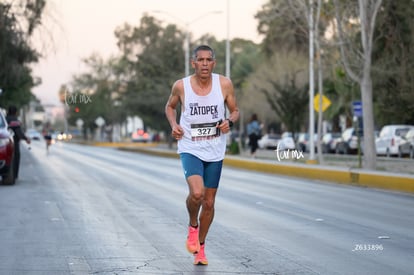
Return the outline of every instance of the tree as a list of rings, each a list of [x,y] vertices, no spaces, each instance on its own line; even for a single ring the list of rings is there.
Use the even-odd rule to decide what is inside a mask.
[[[247,77],[253,73],[258,66],[262,63],[264,59],[261,53],[260,46],[251,41],[242,39],[235,39],[231,41],[232,48],[231,49],[232,62],[231,67],[231,77],[234,87],[237,91],[241,91],[244,86],[246,85]]]
[[[119,76],[116,70],[118,59],[112,58],[105,60],[97,54],[93,54],[89,58],[85,58],[83,61],[88,69],[85,73],[74,76],[71,85],[71,91],[64,87],[60,89],[60,94],[65,93],[64,102],[68,107],[69,119],[69,123],[74,125],[78,119],[84,120],[84,130],[92,132],[97,128],[95,121],[98,117],[102,117],[105,121],[107,126],[111,127],[122,122],[126,119],[126,111],[122,105],[126,103],[121,101],[120,95],[123,91]]]
[[[85,89],[90,89],[94,91],[92,95],[93,105],[97,104],[98,97],[103,90],[96,87],[103,87],[103,81],[98,85],[100,79],[111,79],[112,92],[118,91],[116,97],[123,111],[131,115],[137,115],[141,117],[146,125],[156,130],[170,131],[170,126],[165,118],[164,107],[169,95],[172,84],[178,79],[184,76],[184,57],[183,44],[185,37],[185,32],[171,24],[165,27],[161,27],[161,22],[151,16],[146,15],[140,19],[139,26],[127,24],[122,25],[115,30],[115,34],[120,51],[120,55],[114,62],[106,64],[112,73],[103,77],[96,77],[101,66],[90,66],[90,72],[74,77],[73,93],[81,93]],[[254,69],[255,65],[261,61],[259,46],[251,41],[240,39],[234,39],[232,47],[233,62],[232,67],[233,75],[232,79],[236,89],[241,89],[247,77]],[[225,41],[217,41],[215,37],[209,35],[205,35],[190,45],[205,43],[210,45],[215,49],[218,62],[215,72],[223,74],[225,70]],[[81,115],[89,114],[90,106],[84,106],[79,114],[72,111],[71,124]]]
[[[264,94],[267,101],[276,116],[284,125],[285,131],[289,131],[294,134],[300,131],[304,125],[308,108],[307,103],[309,99],[307,91],[308,76],[307,63],[307,58],[297,53],[290,52],[275,54],[272,58],[266,65],[261,67],[252,77],[252,81],[253,91],[259,91]]]
[[[414,50],[414,1],[385,1],[378,13],[377,23],[375,29],[376,42],[374,46],[372,55],[373,67],[372,75],[374,80],[374,87],[375,95],[374,100],[376,105],[375,114],[376,121],[379,126],[396,123],[409,124],[414,124],[414,102],[412,99],[414,96],[414,57],[412,53]]]
[[[5,106],[11,103],[21,106],[29,102],[32,97],[31,88],[39,83],[34,78],[29,64],[38,61],[39,53],[34,49],[30,43],[30,37],[41,22],[41,18],[45,5],[45,0],[21,0],[8,3],[0,3],[0,58],[1,62],[0,73],[0,82],[3,93],[0,99],[1,105]]]
[[[350,77],[360,85],[362,101],[363,111],[364,151],[365,169],[376,169],[376,155],[374,129],[373,96],[371,72],[372,60],[373,42],[375,22],[382,0],[358,0],[358,10],[359,16],[361,45],[359,53],[360,58],[358,67],[362,69],[356,72],[356,67],[352,67],[349,61],[348,50],[352,44],[347,43],[346,34],[343,27],[344,23],[350,23],[356,19],[349,16],[343,16],[345,10],[344,2],[338,0],[334,0],[336,20],[336,24],[338,32],[341,57],[345,70]]]
[[[242,96],[241,93],[243,88],[246,84],[248,76],[251,75],[262,62],[264,58],[261,53],[260,46],[251,41],[243,39],[236,38],[231,41],[231,46],[230,53],[232,62],[230,68],[232,82],[237,96]],[[226,44],[226,40],[218,41],[213,36],[205,35],[200,38],[197,42],[198,45],[203,44],[209,44],[215,51],[217,63],[214,72],[225,75]]]
[[[118,41],[118,45],[122,53],[121,61],[125,66],[123,67],[126,78],[126,92],[122,95],[126,100],[126,108],[133,114],[138,115],[143,119],[145,123],[156,129],[169,131],[169,125],[165,118],[164,109],[173,82],[183,74],[184,62],[184,54],[182,46],[184,39],[184,32],[178,30],[175,25],[169,25],[165,28],[161,28],[161,22],[150,16],[145,16],[141,19],[139,28],[127,25],[117,29],[116,34]]]
[[[326,29],[329,24],[330,17],[324,12],[323,22],[321,19],[322,1],[288,0],[290,1],[272,0],[255,16],[259,19],[259,24],[258,31],[266,35],[263,46],[266,55],[270,55],[277,51],[281,52],[292,51],[302,54],[309,52],[309,102],[309,129],[310,135],[314,135],[314,112],[313,108],[314,88],[314,68],[318,68],[318,78],[319,92],[322,97],[323,88],[322,43],[324,36],[319,34],[324,34]],[[319,113],[318,134],[318,138],[322,136],[322,110]],[[322,162],[321,144],[319,138],[318,143],[318,149],[320,161]],[[314,151],[313,140],[311,138],[311,151],[310,158],[312,161]],[[317,66],[314,65],[315,55],[315,49],[316,47]],[[313,10],[316,3],[316,14]]]
[[[256,13],[255,18],[259,21],[257,29],[259,34],[261,34],[265,37],[262,43],[262,49],[265,56],[270,57],[276,52],[286,50],[293,50],[297,52],[306,52],[308,49],[307,31],[308,32],[306,17],[300,11],[298,12],[290,7],[289,1],[281,0],[270,0],[269,2],[263,5],[262,9]]]
[[[340,117],[345,115],[345,127],[346,127],[352,124],[353,115],[352,111],[350,107],[353,101],[359,100],[360,94],[358,84],[351,80],[346,74],[342,67],[334,67],[330,73],[332,78],[326,79],[324,87],[325,89],[324,94],[331,100],[332,104],[324,113],[325,118],[332,121],[333,132],[339,132],[342,130],[340,126]]]

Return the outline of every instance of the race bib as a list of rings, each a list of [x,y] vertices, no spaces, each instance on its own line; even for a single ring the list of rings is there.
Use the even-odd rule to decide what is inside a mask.
[[[195,124],[191,124],[191,134],[192,140],[200,140],[211,139],[220,136],[220,128],[219,130],[218,126],[220,123],[220,121],[216,122],[209,123]]]

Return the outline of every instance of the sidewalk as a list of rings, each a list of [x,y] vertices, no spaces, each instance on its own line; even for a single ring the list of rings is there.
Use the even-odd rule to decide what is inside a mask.
[[[414,193],[414,186],[413,164],[412,160],[400,160],[396,159],[378,160],[379,165],[387,166],[389,170],[385,171],[371,171],[358,168],[358,159],[354,156],[345,156],[327,155],[323,164],[306,164],[307,155],[303,154],[285,155],[280,153],[277,155],[275,151],[269,150],[258,150],[255,158],[251,158],[248,151],[244,151],[239,155],[226,155],[224,165],[230,166],[242,169],[246,169],[295,177],[307,178],[317,180],[327,181],[366,187],[385,189],[405,192],[410,193]],[[178,158],[176,151],[176,147],[169,148],[167,144],[121,144],[114,146],[121,150],[130,151],[167,157]],[[396,168],[397,166],[402,166],[402,170],[407,172],[396,171],[389,171]]]

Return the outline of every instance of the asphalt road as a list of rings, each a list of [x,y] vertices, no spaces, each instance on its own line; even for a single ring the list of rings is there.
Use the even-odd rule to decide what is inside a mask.
[[[206,243],[206,253],[210,264],[206,266],[194,266],[185,246],[187,218],[184,201],[187,191],[179,160],[119,151],[111,148],[90,147],[72,144],[54,144],[48,156],[42,143],[34,142],[30,151],[23,145],[23,157],[20,177],[15,186],[0,186],[0,274],[225,274],[412,274],[414,267],[414,195],[318,182],[241,170],[225,167],[216,202],[216,216]]]

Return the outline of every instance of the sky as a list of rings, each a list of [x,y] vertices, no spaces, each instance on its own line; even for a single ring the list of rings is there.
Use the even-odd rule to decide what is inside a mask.
[[[125,23],[137,26],[144,13],[151,15],[168,24],[175,24],[183,29],[187,25],[194,39],[208,33],[215,36],[218,40],[229,38],[244,38],[259,42],[263,39],[257,34],[257,21],[254,16],[268,0],[210,0],[206,1],[198,0],[48,0],[43,23],[43,34],[39,35],[38,41],[53,41],[50,46],[43,43],[41,47],[44,57],[32,67],[34,75],[42,79],[42,84],[33,89],[34,94],[40,99],[43,104],[59,105],[58,92],[61,85],[70,83],[73,75],[83,73],[82,60],[96,53],[105,58],[115,55],[119,52],[116,46],[114,30]]]

